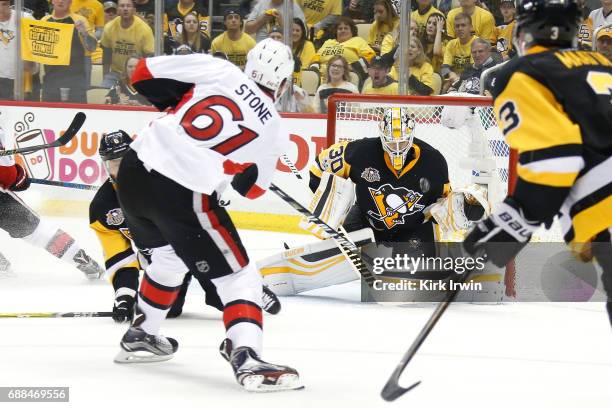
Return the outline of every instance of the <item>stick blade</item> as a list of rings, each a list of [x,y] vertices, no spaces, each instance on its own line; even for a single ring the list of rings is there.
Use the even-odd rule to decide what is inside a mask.
[[[86,119],[86,114],[82,112],[78,112],[75,116],[70,124],[67,129],[61,137],[57,139],[57,146],[62,146],[68,143],[77,133],[80,129],[84,123]]]
[[[411,390],[417,386],[422,382],[419,381],[406,388],[401,387],[396,381],[390,380],[385,385],[381,392],[381,397],[386,401],[390,402],[395,400],[407,392]]]

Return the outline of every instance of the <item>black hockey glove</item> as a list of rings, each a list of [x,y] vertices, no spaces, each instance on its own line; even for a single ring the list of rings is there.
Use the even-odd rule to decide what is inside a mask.
[[[135,300],[135,296],[128,294],[124,294],[116,296],[114,301],[113,308],[113,320],[118,323],[128,322],[132,319],[134,310]],[[120,294],[122,290],[118,290],[117,293]],[[132,292],[134,290],[128,289]]]
[[[242,168],[240,172],[236,173],[233,177],[231,184],[234,189],[235,190],[244,197],[251,198],[251,191],[253,187],[254,187],[258,177],[258,169],[256,164],[252,163],[248,163]]]
[[[534,230],[539,226],[539,222],[531,222],[526,219],[518,203],[512,197],[507,197],[488,218],[478,223],[468,234],[464,240],[463,246],[466,252],[475,257],[483,256],[498,267],[502,267],[512,260],[529,241]]]
[[[16,181],[8,188],[12,191],[23,191],[27,190],[30,186],[31,180],[24,168],[18,164],[15,164],[15,166],[17,173]]]

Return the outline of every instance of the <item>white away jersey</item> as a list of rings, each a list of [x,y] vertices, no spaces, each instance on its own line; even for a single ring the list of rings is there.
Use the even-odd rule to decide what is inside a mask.
[[[0,126],[0,150],[13,149],[13,143],[9,139],[9,133],[4,131]],[[13,155],[7,156],[0,156],[0,166],[7,167],[13,166],[15,163]]]
[[[142,130],[131,145],[145,165],[194,191],[211,195],[215,190],[220,194],[232,177],[228,169],[235,163],[257,163],[259,173],[256,186],[265,191],[271,183],[278,157],[287,150],[289,135],[282,127],[280,117],[274,106],[272,98],[267,95],[238,68],[228,61],[202,54],[180,56],[165,56],[148,58],[140,62],[132,78],[133,82],[164,78],[193,85],[173,111],[151,122],[149,126]]]

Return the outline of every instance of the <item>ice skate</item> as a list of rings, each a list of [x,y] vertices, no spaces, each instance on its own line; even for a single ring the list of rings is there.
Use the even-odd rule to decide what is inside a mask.
[[[247,391],[254,392],[269,392],[289,390],[296,390],[304,388],[300,383],[298,373],[295,369],[285,366],[268,363],[260,359],[257,355],[254,350],[249,347],[240,347],[236,349],[232,349],[232,343],[230,339],[225,339],[220,346],[220,353],[231,365],[239,384],[243,386]]]
[[[117,363],[140,363],[164,361],[171,359],[178,348],[178,343],[175,339],[158,335],[148,335],[145,331],[138,327],[130,327],[123,337],[120,343],[121,349],[114,360]]]
[[[80,249],[73,258],[73,260],[76,264],[77,268],[83,272],[88,279],[93,280],[101,278],[104,273],[104,269],[99,266],[97,262],[93,260],[90,256],[86,254],[84,250]]]
[[[279,313],[281,309],[281,305],[280,301],[276,295],[265,285],[263,285],[262,302],[262,309],[266,311],[266,312],[270,314],[275,315]]]

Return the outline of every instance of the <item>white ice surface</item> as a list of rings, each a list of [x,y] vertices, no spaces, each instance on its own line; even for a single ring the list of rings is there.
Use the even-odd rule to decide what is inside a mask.
[[[109,318],[0,319],[0,386],[70,386],[70,404],[53,404],[59,406],[116,408],[129,406],[150,407],[248,408],[267,407],[379,407],[390,406],[378,396],[383,385],[435,306],[386,307],[359,303],[359,285],[355,282],[290,298],[282,298],[283,310],[278,316],[265,315],[264,359],[298,368],[306,390],[271,394],[250,394],[239,388],[227,363],[218,354],[217,348],[224,335],[221,313],[205,305],[197,282],[189,291],[182,317],[164,322],[162,333],[176,338],[180,345],[175,358],[167,362],[138,365],[116,365],[112,361],[126,326],[116,324]],[[612,335],[602,303],[551,303],[491,305],[453,304],[410,364],[402,380],[403,386],[420,379],[424,383],[392,404],[396,406],[492,408],[515,407],[612,407]],[[0,235],[0,250],[12,261],[17,277],[0,279],[0,312],[103,311],[111,309],[113,292],[106,282],[89,282],[77,270],[24,243],[9,238],[3,231]],[[280,250],[283,240],[294,245],[311,238],[285,234],[244,231],[240,232],[252,259],[258,259]],[[91,253],[100,258],[97,241],[82,219],[54,218]]]

